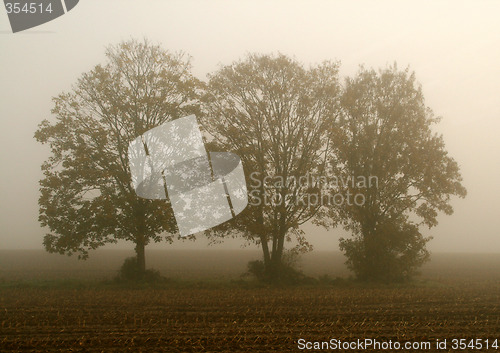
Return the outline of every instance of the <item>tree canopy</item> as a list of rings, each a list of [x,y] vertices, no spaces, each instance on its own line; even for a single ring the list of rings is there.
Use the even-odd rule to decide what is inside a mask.
[[[414,73],[391,66],[378,71],[362,68],[342,84],[338,77],[338,63],[329,61],[306,68],[296,60],[284,55],[250,55],[210,74],[205,84],[191,74],[190,58],[181,53],[170,53],[145,41],[130,40],[108,48],[105,65],[98,65],[80,77],[70,92],[62,93],[54,99],[55,123],[44,119],[35,133],[35,139],[50,147],[51,155],[42,165],[44,177],[40,182],[39,221],[51,231],[44,236],[44,246],[50,252],[76,254],[85,259],[90,250],[123,239],[135,243],[136,259],[126,265],[137,265],[140,273],[145,271],[145,247],[149,242],[172,241],[178,230],[169,200],[150,200],[139,197],[133,187],[128,156],[129,143],[146,132],[167,122],[195,113],[202,124],[208,148],[213,151],[235,152],[241,159],[246,177],[249,202],[247,207],[234,218],[205,232],[212,238],[241,237],[260,246],[263,252],[263,262],[252,266],[274,280],[289,269],[283,265],[286,241],[295,241],[294,252],[306,251],[312,248],[300,226],[307,222],[326,227],[341,225],[353,235],[341,240],[340,247],[347,257],[347,265],[362,279],[400,279],[410,277],[429,256],[420,226],[435,227],[439,213],[452,214],[451,196],[466,196],[457,162],[447,154],[442,136],[433,132],[432,127],[439,120],[426,105],[421,87],[417,84]],[[331,195],[343,197],[340,203],[332,202]],[[345,181],[333,186],[327,184],[333,179]],[[355,202],[347,195],[361,195]],[[365,182],[357,182],[361,176]]]
[[[37,141],[50,146],[51,156],[42,166],[44,177],[40,182],[41,187],[39,220],[42,226],[46,226],[50,231],[44,238],[44,245],[49,252],[76,253],[85,258],[90,250],[121,239],[135,242],[139,267],[145,268],[144,246],[152,241],[157,242],[163,239],[170,242],[177,231],[170,205],[164,200],[150,200],[139,198],[132,187],[128,163],[127,148],[130,141],[152,128],[172,120],[197,111],[197,94],[198,80],[191,75],[190,58],[181,53],[170,53],[145,41],[141,42],[130,40],[108,48],[106,52],[107,61],[105,65],[98,65],[80,77],[70,92],[60,94],[55,98],[52,113],[56,119],[55,123],[44,119],[35,134]]]
[[[465,197],[466,193],[456,161],[447,154],[442,136],[433,132],[431,128],[439,120],[426,105],[421,87],[416,83],[415,75],[408,70],[400,70],[394,65],[385,69],[377,71],[362,68],[354,77],[346,79],[341,101],[341,117],[333,132],[334,145],[331,161],[339,175],[375,176],[378,182],[361,190],[365,197],[363,205],[346,205],[336,208],[337,215],[342,221],[346,229],[354,232],[354,239],[341,239],[341,247],[348,257],[348,264],[360,277],[381,278],[408,276],[429,257],[425,245],[428,239],[423,238],[417,227],[424,225],[430,227],[436,226],[438,211],[450,215],[453,211],[450,200],[453,195]],[[359,192],[358,186],[349,184],[343,191]]]
[[[337,63],[328,62],[306,69],[298,62],[284,55],[250,55],[245,59],[223,67],[209,77],[204,100],[204,126],[213,138],[212,144],[223,150],[232,151],[241,157],[247,176],[247,187],[250,200],[246,210],[235,219],[220,227],[215,228],[214,233],[224,234],[236,231],[247,239],[261,245],[266,267],[272,270],[280,267],[285,241],[295,237],[301,248],[308,248],[309,244],[298,226],[313,218],[328,222],[320,204],[313,205],[303,200],[308,194],[319,192],[314,187],[286,183],[291,177],[298,178],[310,173],[324,176],[328,153],[331,147],[328,131],[337,118],[339,88]],[[286,181],[280,185],[268,181],[278,179]]]

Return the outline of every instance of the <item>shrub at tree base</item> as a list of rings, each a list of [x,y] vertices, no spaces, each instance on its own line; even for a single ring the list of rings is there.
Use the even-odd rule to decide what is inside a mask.
[[[305,275],[301,272],[291,266],[291,265],[282,263],[276,264],[267,268],[263,261],[255,260],[248,263],[247,271],[246,275],[254,276],[259,281],[271,284],[286,285],[309,284],[313,284],[317,282],[314,278]]]
[[[118,275],[116,279],[119,281],[132,281],[155,282],[160,282],[166,279],[161,276],[158,270],[149,269],[142,271],[137,260],[137,257],[130,257],[125,260],[120,269]]]
[[[348,268],[355,272],[357,278],[363,280],[386,281],[402,281],[410,279],[413,275],[417,274],[417,269],[429,259],[429,253],[426,249],[426,244],[430,239],[422,236],[415,225],[409,224],[399,224],[392,222],[387,222],[380,225],[368,236],[363,236],[359,235],[351,239],[341,239],[340,244],[340,248],[345,254],[348,259],[346,262]]]

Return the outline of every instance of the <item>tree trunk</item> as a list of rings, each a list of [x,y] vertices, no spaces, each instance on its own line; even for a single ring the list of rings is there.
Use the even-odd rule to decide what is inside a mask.
[[[146,268],[145,257],[145,243],[143,237],[138,237],[135,248],[137,260],[138,269],[141,275],[141,277],[144,273]]]
[[[264,263],[266,267],[268,266],[271,260],[270,254],[269,252],[269,248],[267,240],[265,236],[261,236],[261,242],[264,258]]]
[[[143,201],[139,201],[136,205],[134,212],[135,212],[136,227],[135,242],[136,246],[135,247],[137,263],[137,269],[141,278],[144,275],[146,267],[145,258],[145,253],[146,237],[144,236],[146,227],[145,221],[146,217],[144,212]]]
[[[259,229],[262,251],[263,249],[264,263],[266,267],[269,265],[271,258],[270,259],[270,254],[267,236],[263,231],[264,227],[264,219],[262,206],[261,205],[257,219],[258,224],[260,225]],[[263,187],[261,187],[261,193],[259,197],[262,197],[263,193]]]
[[[268,266],[266,266],[266,270],[269,275],[274,278],[279,278],[282,270],[282,258],[284,247],[284,241],[285,233],[284,233],[278,229],[276,232],[278,234],[273,234],[273,249],[270,260]]]
[[[280,232],[281,233],[275,236],[276,242],[275,242],[271,260],[277,268],[281,264],[282,256],[284,248],[284,234],[280,234],[282,233]]]

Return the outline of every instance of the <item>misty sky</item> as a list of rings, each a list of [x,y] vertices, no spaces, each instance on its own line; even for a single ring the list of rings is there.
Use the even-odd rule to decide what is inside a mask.
[[[443,134],[448,150],[460,165],[468,195],[466,199],[452,199],[455,212],[452,216],[440,215],[439,225],[423,234],[435,236],[428,246],[431,251],[474,252],[500,252],[500,185],[500,22],[500,1],[379,2],[281,1],[114,1],[82,0],[71,12],[55,20],[25,32],[12,34],[6,12],[0,7],[0,163],[1,172],[0,195],[0,249],[27,248],[41,248],[44,231],[38,224],[38,181],[42,176],[39,165],[48,157],[48,147],[39,145],[32,137],[38,123],[45,118],[51,119],[51,97],[68,90],[81,74],[104,60],[105,46],[124,40],[145,37],[169,50],[181,50],[193,56],[193,73],[204,80],[206,74],[251,52],[265,53],[280,52],[294,57],[306,64],[318,63],[326,59],[341,60],[341,76],[355,73],[360,63],[368,67],[381,67],[396,61],[400,67],[410,66],[422,85],[427,104],[443,119],[435,129]],[[308,237],[318,250],[338,250],[338,237],[344,234],[338,230],[327,231],[307,225]],[[206,247],[206,242],[201,238],[197,244],[178,243],[177,247]],[[240,242],[232,241],[220,247],[238,247]],[[117,246],[133,248],[133,244]]]

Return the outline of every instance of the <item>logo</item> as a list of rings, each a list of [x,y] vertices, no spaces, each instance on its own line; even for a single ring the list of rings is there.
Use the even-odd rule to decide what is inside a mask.
[[[131,142],[128,148],[128,157],[133,186],[138,196],[147,199],[167,199],[168,194],[181,237],[212,228],[229,220],[244,210],[248,202],[245,176],[240,158],[235,154],[224,152],[211,152],[207,154],[199,127],[194,114],[164,124],[148,131]]]
[[[4,0],[5,6],[11,27],[14,33],[38,26],[59,17],[74,8],[80,0],[8,0]]]

